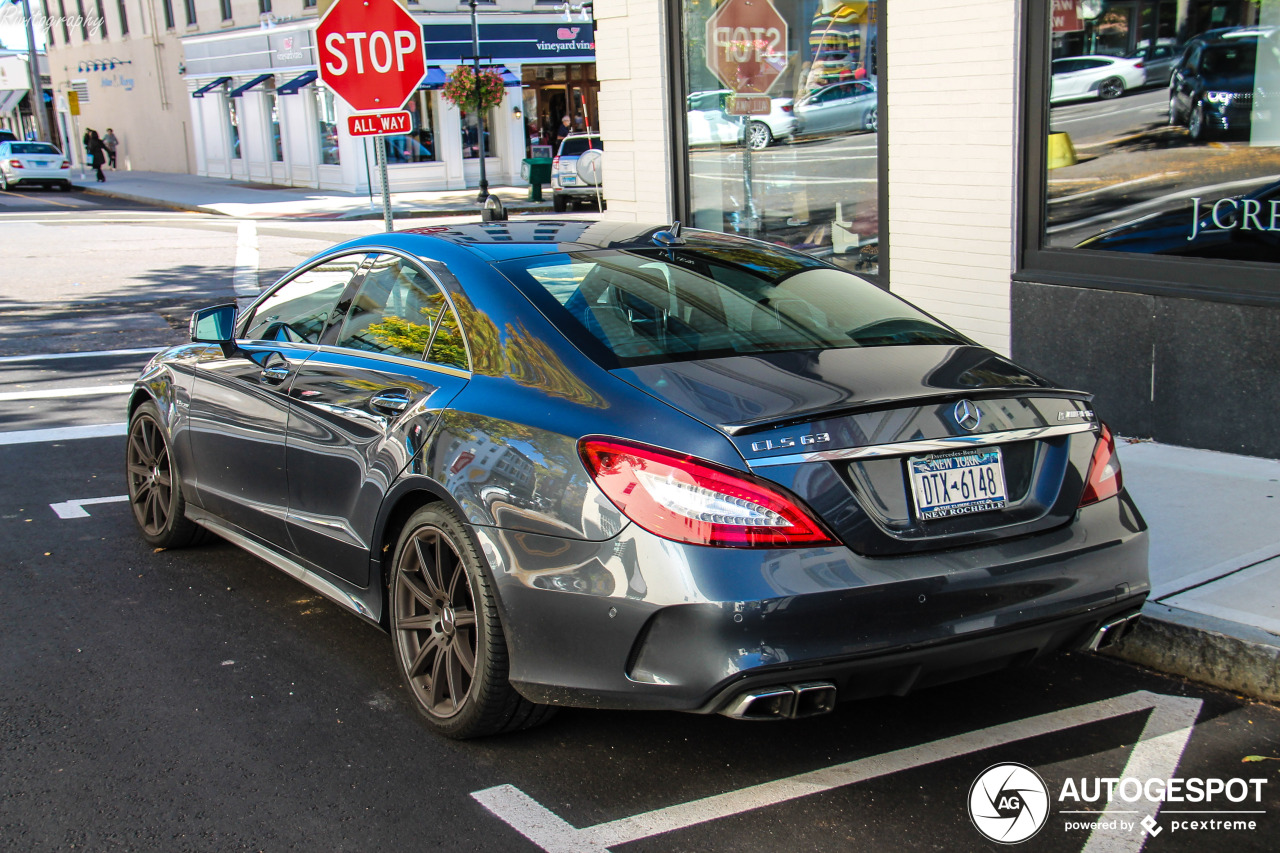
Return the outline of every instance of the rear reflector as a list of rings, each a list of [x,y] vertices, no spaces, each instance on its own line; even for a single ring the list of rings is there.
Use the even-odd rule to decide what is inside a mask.
[[[617,439],[589,437],[579,441],[579,453],[587,469],[606,496],[632,521],[658,536],[680,542],[716,546],[780,548],[838,544],[797,499],[781,487],[751,475],[687,455]]]
[[[1091,504],[1117,495],[1122,487],[1122,475],[1113,434],[1105,424],[1100,424],[1101,429],[1090,464],[1089,473],[1080,506]]]

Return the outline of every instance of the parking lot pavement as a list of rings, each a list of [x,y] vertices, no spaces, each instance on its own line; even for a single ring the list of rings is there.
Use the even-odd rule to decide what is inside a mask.
[[[122,436],[0,446],[0,563],[7,575],[0,634],[0,741],[6,745],[0,788],[0,826],[16,850],[186,850],[373,849],[699,851],[1007,849],[981,836],[968,804],[976,779],[995,764],[1024,764],[1043,778],[1042,826],[1022,850],[1271,850],[1280,820],[1280,715],[1276,708],[1085,653],[898,698],[841,705],[832,715],[776,725],[679,714],[565,710],[541,729],[463,744],[442,740],[422,727],[398,681],[386,636],[238,549],[225,544],[156,553],[136,537],[127,503],[85,501],[123,495]],[[1117,796],[1111,806],[1067,795],[1112,780],[1172,778],[1263,780],[1258,799],[1156,804]],[[1178,829],[1177,820],[1254,820],[1254,829]],[[83,511],[63,517],[54,507],[78,502]],[[1139,823],[1152,814],[1154,837]]]

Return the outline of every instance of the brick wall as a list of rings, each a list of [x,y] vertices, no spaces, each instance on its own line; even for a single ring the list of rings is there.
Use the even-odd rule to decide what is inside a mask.
[[[600,127],[607,149],[605,164],[605,190],[610,218],[649,222],[669,222],[672,218],[670,181],[673,170],[669,149],[669,124],[666,93],[672,77],[665,51],[666,30],[661,0],[599,0],[595,3],[597,75],[601,85],[599,99]]]
[[[1013,0],[973,0],[959,5],[951,0],[893,0],[887,37],[891,290],[929,310],[986,345],[1007,353],[1010,339],[1010,274],[1013,267],[1013,227],[1017,138],[1015,98],[1019,4]]]

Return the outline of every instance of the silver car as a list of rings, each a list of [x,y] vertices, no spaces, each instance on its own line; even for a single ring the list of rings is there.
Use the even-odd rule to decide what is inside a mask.
[[[8,191],[19,185],[41,184],[49,187],[56,186],[67,192],[72,188],[70,180],[70,164],[61,152],[52,144],[41,142],[7,141],[0,144],[0,189]]]
[[[875,132],[878,128],[877,91],[875,85],[868,81],[847,81],[827,86],[810,93],[794,103],[794,111],[798,122],[797,134],[819,134],[861,131]]]
[[[603,142],[599,134],[575,133],[563,138],[552,164],[551,179],[553,209],[557,212],[566,212],[570,203],[589,202],[603,210],[602,181]]]

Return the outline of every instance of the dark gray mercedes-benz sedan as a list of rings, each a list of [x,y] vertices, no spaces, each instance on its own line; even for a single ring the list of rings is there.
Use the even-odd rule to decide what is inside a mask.
[[[193,544],[211,530],[389,631],[406,685],[431,728],[456,738],[533,726],[559,705],[714,712],[750,719],[799,717],[830,711],[838,700],[893,693],[1028,662],[1056,650],[1096,647],[1125,633],[1149,591],[1145,523],[1123,488],[1113,436],[1096,418],[1087,394],[1054,386],[864,280],[805,254],[732,235],[610,222],[528,221],[416,229],[343,243],[298,267],[241,314],[230,304],[196,312],[191,343],[160,352],[146,367],[130,397],[126,476],[141,535],[160,548]]]

